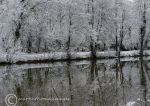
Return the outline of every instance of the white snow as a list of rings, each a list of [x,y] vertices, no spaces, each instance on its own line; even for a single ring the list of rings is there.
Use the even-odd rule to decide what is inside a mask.
[[[134,101],[130,101],[132,102],[128,102],[126,106],[133,106],[137,103]]]
[[[0,56],[0,63],[7,63],[7,62],[11,63],[24,62],[26,63],[30,61],[34,62],[35,61],[39,61],[37,62],[44,61],[61,60],[63,60],[67,59],[67,53],[63,52],[46,53],[37,53],[39,54],[33,53],[29,54],[27,53],[23,53],[17,52],[19,53],[11,54],[7,54],[1,53]],[[71,59],[85,59],[90,58],[91,54],[90,52],[72,52],[71,54],[70,52]],[[106,51],[102,52],[97,52],[97,58],[106,58],[111,57],[116,58],[116,52],[114,51]],[[135,50],[133,51],[125,51],[121,52],[121,57],[132,57],[137,56],[139,55],[139,51],[135,51]],[[146,50],[145,52],[144,50],[144,55],[150,56],[150,50]]]

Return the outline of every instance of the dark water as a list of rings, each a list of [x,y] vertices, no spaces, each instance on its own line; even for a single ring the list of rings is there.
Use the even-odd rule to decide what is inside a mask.
[[[0,66],[0,106],[6,106],[5,99],[6,95],[11,94],[15,94],[19,98],[30,98],[30,100],[18,100],[16,106],[150,106],[150,66],[150,62],[146,61],[142,62],[138,61],[134,62],[123,62],[119,63],[115,60],[107,60],[105,61],[83,61],[67,63],[67,62],[60,63],[38,64],[22,65]],[[48,98],[50,99],[65,98],[68,99],[63,101],[53,100],[31,100],[31,98]],[[11,104],[15,101],[12,97]]]

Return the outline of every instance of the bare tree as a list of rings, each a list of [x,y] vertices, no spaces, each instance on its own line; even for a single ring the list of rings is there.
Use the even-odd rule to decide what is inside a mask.
[[[141,15],[141,20],[140,33],[140,56],[143,57],[144,45],[145,42],[144,42],[146,34],[146,30],[147,22],[146,18],[147,8],[147,0],[140,0],[139,4],[140,2],[139,6],[140,4],[141,9],[140,7]]]
[[[116,19],[117,19],[118,15],[118,3],[117,5],[118,1],[119,0],[115,0],[115,37],[116,51],[116,55],[118,55],[118,23]]]
[[[118,54],[118,58],[120,58],[120,53],[123,47],[123,44],[124,34],[125,36],[124,32],[124,28],[125,14],[125,10],[122,11],[121,23],[120,34],[119,47]]]
[[[21,29],[24,18],[23,19],[24,12],[22,11],[21,12],[18,18],[18,22],[16,22],[15,38],[14,43],[15,45],[16,43],[16,41],[20,38],[21,34],[20,33],[20,29]],[[20,2],[22,6],[22,10],[24,10],[23,9],[25,6],[25,0],[21,0]]]
[[[71,38],[71,34],[72,20],[72,15],[73,15],[71,11],[71,6],[69,6],[69,10],[68,17],[69,21],[68,26],[68,36],[66,44],[67,48],[66,46],[67,55],[68,59],[72,58],[70,56],[70,50]]]

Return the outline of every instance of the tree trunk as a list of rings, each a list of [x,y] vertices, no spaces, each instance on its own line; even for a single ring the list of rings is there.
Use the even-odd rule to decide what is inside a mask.
[[[140,46],[140,56],[143,57],[144,45],[144,41],[146,33],[146,22],[147,24],[146,17],[146,3],[144,3],[144,9],[142,13],[142,25],[140,29],[140,35],[141,33],[140,42],[141,45]]]
[[[70,50],[71,38],[71,33],[72,19],[72,15],[70,11],[70,7],[69,9],[69,26],[67,27],[69,27],[68,31],[69,29],[68,33],[69,31],[68,35],[67,44],[66,42],[67,49],[66,47],[67,51],[66,49],[67,52],[67,56],[69,60],[71,58],[70,54]]]
[[[18,22],[16,24],[17,26],[15,32],[15,38],[14,43],[15,45],[17,41],[20,37],[21,35],[20,32],[20,28],[21,30],[23,19],[24,21],[23,14],[24,14],[23,11],[22,11],[19,16]],[[20,3],[22,4],[22,8],[24,8],[24,4],[25,0],[21,0]]]
[[[92,13],[91,22],[90,22],[92,26],[92,30],[94,27],[94,0],[91,0],[92,4]]]
[[[118,56],[118,24],[116,19],[115,22],[115,36],[116,48],[116,56]],[[118,16],[118,12],[117,3],[119,1],[115,0],[115,7],[116,5],[115,12],[115,20]]]
[[[90,45],[91,57],[91,59],[96,59],[97,55],[96,57],[96,45],[93,39],[92,38],[91,36],[90,40],[91,38]]]
[[[123,10],[122,15],[121,27],[120,34],[120,39],[119,44],[118,57],[118,58],[122,57],[120,55],[122,50],[123,44],[124,32],[124,28],[125,14],[125,10]]]

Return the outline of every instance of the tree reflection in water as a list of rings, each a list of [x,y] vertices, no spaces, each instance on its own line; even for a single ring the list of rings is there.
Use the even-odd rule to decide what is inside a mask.
[[[144,65],[145,64],[143,60],[143,57],[140,57],[140,63],[139,61],[140,68],[139,72],[140,70],[139,74],[140,72],[140,77],[141,89],[141,93],[142,93],[141,97],[142,95],[141,100],[142,101],[141,104],[143,106],[147,106],[147,83],[146,76],[147,72],[146,74],[147,69],[146,71]]]
[[[149,100],[150,101],[149,91],[150,69],[150,62],[140,59],[140,61],[130,62],[123,62],[119,60],[112,60],[98,61],[94,60],[92,61],[72,62],[68,62],[49,64],[46,67],[46,64],[40,64],[42,68],[36,68],[37,65],[31,68],[31,65],[21,66],[20,65],[14,66],[0,66],[1,73],[0,88],[3,92],[1,92],[0,100],[3,101],[6,95],[12,93],[17,95],[17,97],[30,97],[37,98],[35,97],[54,98],[69,98],[71,101],[19,101],[17,106],[80,106],[131,106],[150,106]],[[5,102],[1,102],[0,103],[1,106],[5,105]]]

